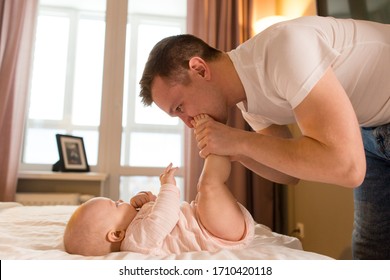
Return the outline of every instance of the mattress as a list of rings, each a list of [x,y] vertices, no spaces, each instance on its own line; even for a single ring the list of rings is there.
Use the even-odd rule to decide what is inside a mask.
[[[104,256],[94,257],[87,257],[79,255],[71,255],[64,251],[62,238],[66,223],[77,206],[64,205],[28,206],[13,202],[0,202],[0,259],[5,260],[88,260],[126,260],[130,259],[137,260],[154,260],[158,259],[173,260],[206,260],[210,259],[219,260],[288,260],[292,259],[297,260],[328,260],[332,258],[312,252],[304,251],[301,242],[297,238],[272,232],[269,228],[261,224],[255,224],[255,238],[248,247],[238,250],[232,250],[222,249],[216,252],[199,251],[168,255],[163,257],[159,257],[130,252],[115,252]]]

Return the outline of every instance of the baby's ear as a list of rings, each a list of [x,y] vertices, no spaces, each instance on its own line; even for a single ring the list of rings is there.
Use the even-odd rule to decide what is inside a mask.
[[[125,230],[113,230],[115,229],[111,230],[107,233],[107,237],[108,241],[112,242],[113,243],[120,242],[124,239],[125,235]]]

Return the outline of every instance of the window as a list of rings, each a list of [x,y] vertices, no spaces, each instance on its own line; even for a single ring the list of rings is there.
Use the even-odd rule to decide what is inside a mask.
[[[88,161],[92,165],[97,165],[98,128],[100,121],[100,108],[104,50],[104,41],[105,29],[104,14],[100,13],[89,14],[81,11],[66,9],[58,9],[41,7],[38,17],[30,96],[30,102],[23,157],[23,163],[33,165],[54,163],[58,158],[56,143],[53,138],[56,133],[71,134],[82,136],[87,144]]]
[[[155,43],[164,37],[185,32],[186,0],[172,0],[165,2],[157,0],[129,0],[127,13],[122,8],[124,1],[116,1],[108,0],[107,11],[105,1],[71,1],[41,0],[38,14],[30,95],[29,111],[26,126],[21,168],[25,170],[50,170],[52,164],[58,160],[58,154],[55,137],[55,133],[70,134],[83,137],[88,161],[92,171],[104,172],[110,174],[106,195],[115,199],[119,197],[126,200],[140,190],[158,190],[159,184],[158,177],[163,167],[172,162],[177,166],[182,166],[183,150],[183,124],[177,119],[171,118],[155,106],[145,108],[139,98],[139,82],[148,54]],[[127,19],[126,31],[121,34],[120,17]],[[180,171],[177,178],[180,185],[182,175]],[[117,36],[113,43],[110,34]]]

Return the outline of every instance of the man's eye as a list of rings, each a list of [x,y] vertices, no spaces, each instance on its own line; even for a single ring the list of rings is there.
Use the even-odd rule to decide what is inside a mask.
[[[183,111],[182,105],[180,105],[176,107],[176,112],[182,113]]]

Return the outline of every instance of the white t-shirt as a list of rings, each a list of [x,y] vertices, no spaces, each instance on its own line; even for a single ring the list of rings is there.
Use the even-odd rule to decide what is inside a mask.
[[[361,126],[375,126],[390,122],[390,25],[380,24],[374,22],[313,16],[314,17],[304,17],[274,25],[245,42],[236,49],[228,53],[236,69],[245,89],[247,101],[236,104],[242,111],[244,117],[256,132],[272,124],[289,124],[295,122],[293,109],[300,104],[323,75],[330,65],[350,98]]]

